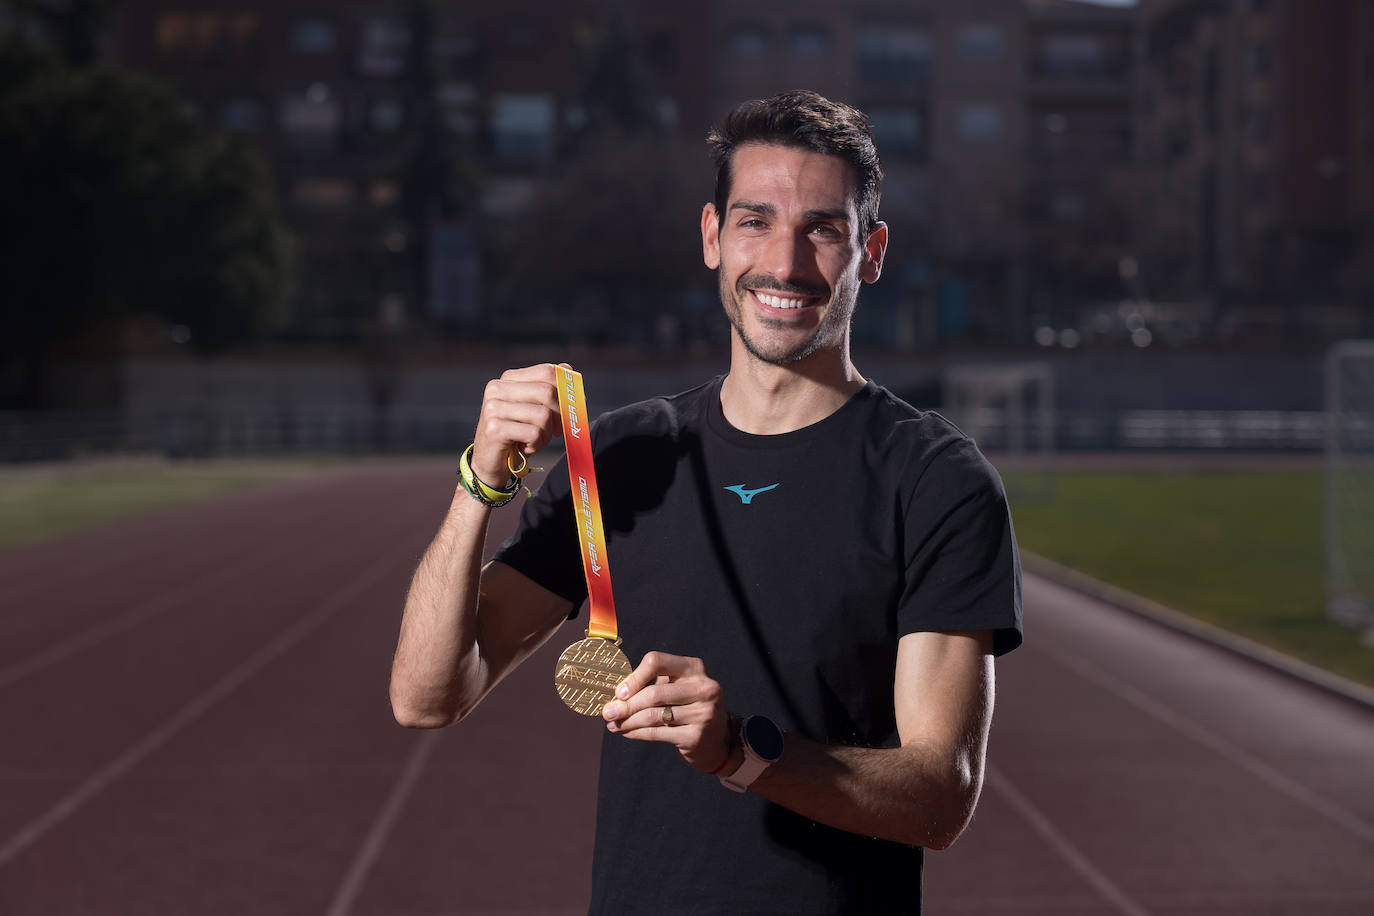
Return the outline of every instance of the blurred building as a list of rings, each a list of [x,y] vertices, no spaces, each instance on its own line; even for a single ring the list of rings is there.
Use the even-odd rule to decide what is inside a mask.
[[[1374,256],[1374,6],[1361,0],[1143,0],[1141,7],[1144,52],[1141,159],[1154,201],[1142,230],[1142,269],[1159,294],[1218,306],[1223,337],[1229,324],[1265,324],[1288,337],[1306,331],[1339,333],[1341,324],[1360,325],[1351,291],[1371,289],[1369,264]]]
[[[324,6],[304,0],[127,0],[113,51],[117,62],[164,78],[186,93],[209,123],[250,140],[271,163],[285,210],[301,241],[302,278],[293,316],[297,332],[314,338],[353,337],[396,331],[410,320],[469,321],[480,317],[483,295],[478,230],[482,218],[516,211],[529,200],[534,178],[548,171],[584,121],[589,47],[620,14],[651,69],[654,114],[669,129],[698,135],[708,118],[699,70],[705,36],[700,15],[686,5],[637,2],[532,0],[507,9],[492,4],[346,0]],[[422,142],[433,142],[420,123],[436,107],[463,170],[481,176],[456,217],[418,219],[405,207]],[[414,271],[416,246],[424,246],[425,276],[419,287],[407,280]]]
[[[1029,341],[1037,300],[1083,293],[1084,276],[1116,278],[1116,264],[1128,241],[1125,214],[1107,204],[1132,147],[1133,11],[1066,0],[970,0],[966,2],[879,0],[856,8],[811,0],[716,3],[712,42],[716,49],[713,107],[720,113],[736,101],[804,84],[855,104],[871,116],[886,172],[883,212],[893,231],[886,279],[866,294],[857,329],[861,340],[923,346],[954,338]],[[1057,271],[1040,269],[1040,255],[1057,258]]]
[[[473,218],[518,212],[587,120],[588,44],[620,15],[646,67],[638,91],[651,93],[655,117],[686,142],[698,144],[708,124],[739,100],[805,85],[869,112],[888,173],[883,212],[894,230],[887,280],[866,294],[859,340],[907,347],[962,337],[1028,341],[1038,300],[1081,293],[1061,288],[1064,277],[1082,278],[1086,260],[1116,264],[1122,223],[1108,217],[1109,174],[1131,147],[1132,11],[1065,0],[875,0],[858,9],[814,0],[758,0],[700,5],[635,2],[536,0],[508,9],[476,4],[440,4],[424,39],[439,68],[432,94],[482,177],[480,203],[463,218],[417,229],[402,208],[418,99],[411,73],[416,48],[415,5],[404,0],[337,3],[326,9],[303,0],[253,0],[227,5],[200,0],[128,0],[116,44],[117,59],[166,78],[188,93],[211,123],[249,138],[272,162],[287,213],[302,238],[303,275],[296,324],[312,337],[346,333],[353,327],[393,327],[410,316],[467,319],[479,316],[484,295]],[[431,257],[425,289],[407,289],[399,281],[414,245],[427,245]],[[1047,234],[1032,227],[1049,227],[1059,259],[1058,274],[1035,267]]]

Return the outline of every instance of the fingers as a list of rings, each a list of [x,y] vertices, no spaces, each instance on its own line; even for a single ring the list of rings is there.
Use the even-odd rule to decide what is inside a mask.
[[[603,711],[608,730],[633,740],[647,740],[673,744],[690,766],[709,771],[718,765],[723,755],[728,754],[727,718],[720,684],[708,676],[701,660],[651,651],[617,689],[617,699],[608,704]]]
[[[704,663],[698,658],[680,656],[654,651],[646,654],[640,663],[617,689],[617,698],[627,699],[655,682],[661,676],[671,679],[692,676],[705,676]]]
[[[535,366],[506,370],[499,379],[491,380],[485,389],[471,464],[478,477],[489,484],[500,486],[509,478],[507,460],[512,450],[529,456],[543,447],[557,434],[560,423],[555,367],[549,363]]]

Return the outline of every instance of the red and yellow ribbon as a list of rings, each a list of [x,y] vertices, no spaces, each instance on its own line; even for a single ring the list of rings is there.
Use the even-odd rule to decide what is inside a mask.
[[[597,486],[590,437],[590,419],[587,412],[581,374],[574,370],[556,366],[561,417],[567,456],[572,498],[590,604],[588,636],[617,640],[617,624]]]

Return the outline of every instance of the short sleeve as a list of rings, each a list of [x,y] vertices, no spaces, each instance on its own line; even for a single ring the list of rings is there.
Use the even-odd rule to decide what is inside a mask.
[[[934,455],[919,473],[903,517],[905,578],[897,615],[900,632],[994,630],[994,654],[1001,655],[1019,646],[1022,640],[1021,570],[1009,508],[1000,477],[969,439],[958,439]]]
[[[570,495],[570,484],[565,456],[550,470],[531,498],[523,501],[520,520],[516,532],[497,549],[492,559],[505,563],[545,588],[572,602],[575,607],[580,607],[587,595]]]

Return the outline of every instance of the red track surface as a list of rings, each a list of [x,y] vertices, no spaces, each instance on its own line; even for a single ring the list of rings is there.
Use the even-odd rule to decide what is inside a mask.
[[[564,710],[550,686],[554,645],[516,673],[463,726],[437,733],[406,732],[391,721],[385,689],[398,616],[410,572],[441,517],[454,486],[450,463],[408,462],[335,470],[0,555],[0,913],[7,914],[575,914],[585,910],[599,727]],[[1374,914],[1374,714],[1034,578],[1027,578],[1027,645],[1001,662],[989,780],[974,824],[953,850],[928,856],[926,898],[931,913]]]

